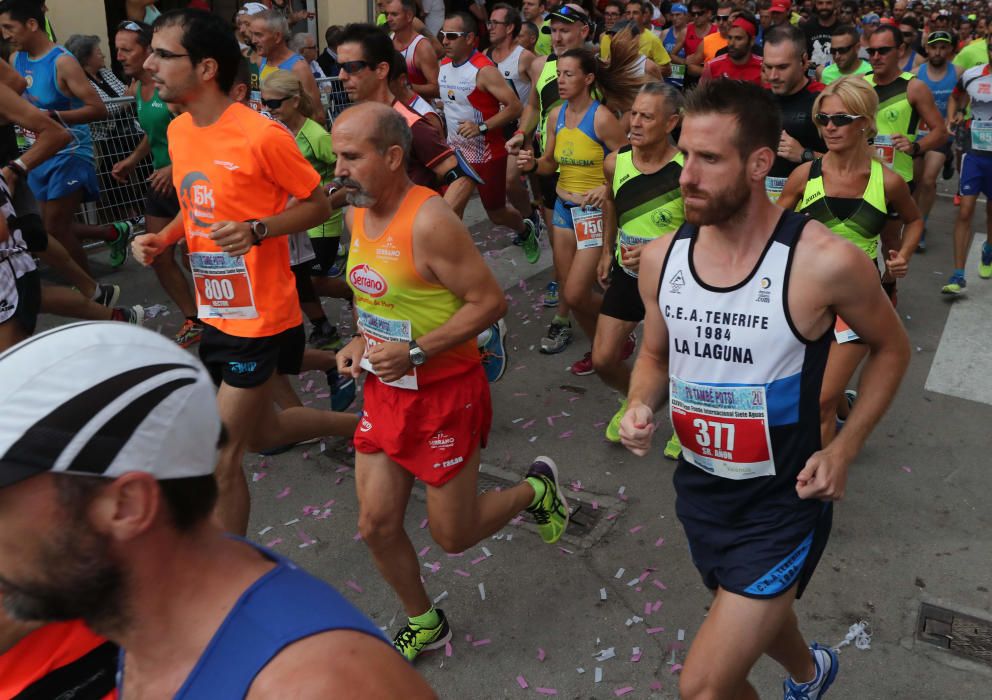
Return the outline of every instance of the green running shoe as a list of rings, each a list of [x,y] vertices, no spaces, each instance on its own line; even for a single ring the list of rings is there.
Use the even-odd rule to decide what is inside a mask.
[[[679,440],[677,434],[673,433],[666,445],[663,454],[665,458],[672,460],[678,460],[682,450],[680,441]]]
[[[982,247],[979,268],[979,277],[982,279],[988,279],[992,278],[992,246],[985,242]]]
[[[619,431],[621,421],[627,409],[628,403],[626,398],[622,399],[620,408],[612,418],[607,426],[605,433],[606,439],[613,443],[619,443],[621,440]]]
[[[545,543],[552,544],[558,541],[566,529],[570,518],[569,508],[559,483],[557,466],[550,457],[540,456],[532,463],[526,477],[528,481],[538,481],[544,485],[544,493],[542,498],[534,505],[525,509],[532,514],[537,522],[540,535]]]
[[[540,258],[541,252],[537,230],[533,222],[525,217],[524,222],[525,231],[522,246],[528,263],[533,264],[537,263]]]
[[[134,227],[132,223],[128,221],[119,221],[112,224],[117,233],[117,238],[108,244],[109,250],[109,260],[112,267],[116,268],[121,266],[126,262],[130,247],[130,240]]]
[[[950,278],[947,284],[942,287],[941,293],[947,295],[960,295],[964,293],[967,285],[965,278],[957,274],[953,274]]]
[[[422,628],[410,622],[396,633],[393,643],[396,649],[411,663],[423,652],[434,650],[443,647],[453,638],[444,611],[436,609],[441,622],[434,628]]]

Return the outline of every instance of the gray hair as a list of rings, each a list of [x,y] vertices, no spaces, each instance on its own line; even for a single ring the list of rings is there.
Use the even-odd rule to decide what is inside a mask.
[[[80,64],[85,64],[92,56],[96,49],[100,45],[101,41],[100,37],[96,35],[84,35],[76,34],[69,37],[64,44],[65,48],[76,57]]]
[[[394,108],[387,111],[376,110],[377,123],[369,133],[369,139],[380,154],[385,154],[391,146],[401,146],[405,159],[409,158],[412,142],[412,133],[404,118]]]
[[[259,13],[251,17],[252,21],[261,19],[265,21],[269,30],[281,34],[284,41],[288,41],[291,37],[288,21],[285,15],[275,10],[270,10],[266,12]]]
[[[303,49],[307,47],[307,39],[314,38],[309,33],[303,32],[298,32],[300,33],[293,34],[288,43],[289,48],[296,53],[300,53]],[[317,46],[316,40],[314,40],[314,48],[318,47]]]
[[[638,93],[663,97],[670,114],[681,114],[685,101],[683,93],[672,85],[663,81],[655,81],[644,84]]]

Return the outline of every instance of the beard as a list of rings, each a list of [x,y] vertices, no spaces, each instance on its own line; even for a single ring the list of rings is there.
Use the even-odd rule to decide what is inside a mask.
[[[738,216],[744,209],[750,200],[750,189],[745,183],[738,181],[738,183],[708,195],[697,189],[682,187],[682,196],[704,196],[708,202],[702,207],[685,203],[685,220],[696,226],[707,226],[723,224]]]
[[[33,580],[15,582],[0,578],[3,607],[10,616],[21,621],[59,621],[82,619],[95,628],[116,627],[123,619],[124,578],[122,569],[113,559],[109,551],[109,540],[91,531],[84,521],[78,520],[65,525],[54,542],[46,543],[39,553],[38,562],[44,575]]]
[[[375,204],[377,200],[372,194],[365,190],[358,181],[351,178],[339,178],[334,178],[334,184],[340,187],[345,187],[354,188],[354,191],[349,191],[345,193],[346,200],[349,205],[361,208],[369,208]]]

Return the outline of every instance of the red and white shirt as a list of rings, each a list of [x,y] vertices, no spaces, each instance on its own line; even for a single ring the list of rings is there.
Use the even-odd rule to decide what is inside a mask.
[[[467,161],[474,164],[489,162],[506,156],[504,136],[499,129],[489,131],[482,135],[466,138],[457,133],[461,122],[480,124],[500,111],[500,103],[492,94],[477,87],[478,72],[489,65],[495,68],[494,62],[476,50],[467,60],[457,65],[449,58],[445,58],[440,65],[439,74],[440,97],[444,106],[444,115],[448,130],[448,142],[451,147],[459,149]]]

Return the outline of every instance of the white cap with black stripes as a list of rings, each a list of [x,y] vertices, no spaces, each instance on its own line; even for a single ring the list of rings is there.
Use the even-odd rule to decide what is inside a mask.
[[[107,322],[87,322],[61,326],[21,342],[0,355],[0,488],[44,472],[116,477],[131,471],[148,472],[160,480],[210,475],[214,472],[221,429],[214,388],[208,373],[197,359],[157,333],[128,324]]]

